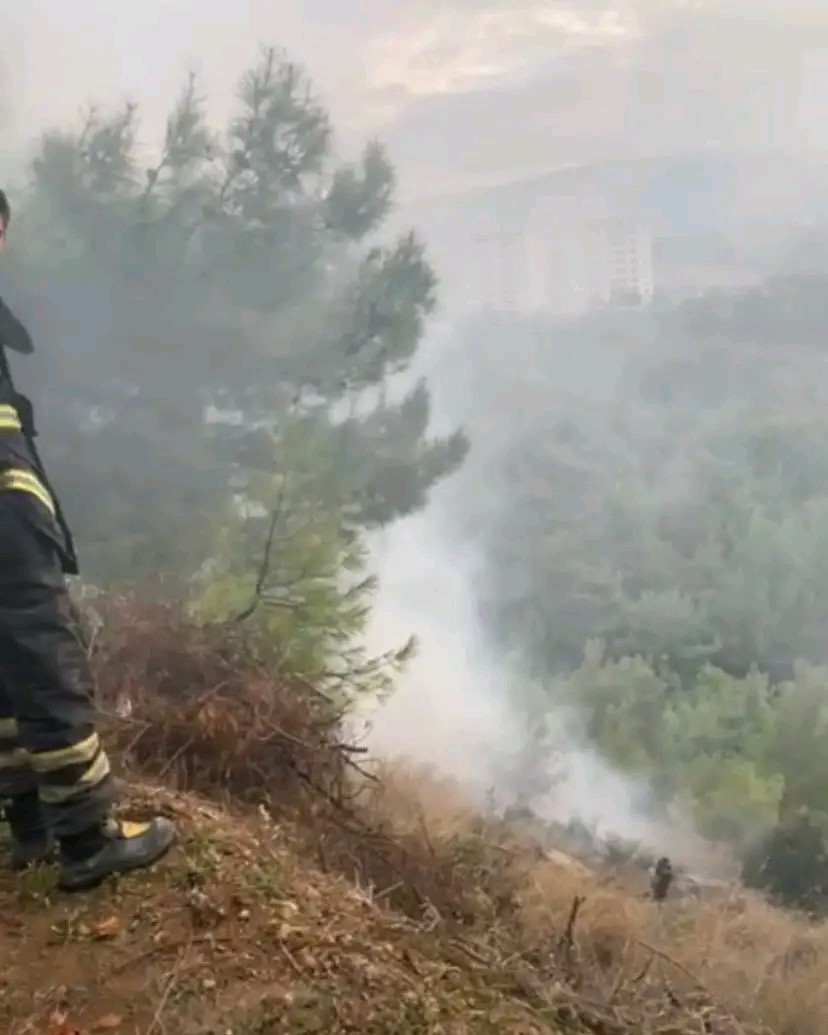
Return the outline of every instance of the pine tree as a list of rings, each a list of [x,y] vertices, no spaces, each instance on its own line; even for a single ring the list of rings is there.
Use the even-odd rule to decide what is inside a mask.
[[[389,385],[411,364],[435,304],[436,280],[415,233],[388,243],[380,234],[393,200],[394,172],[380,143],[371,141],[357,163],[336,165],[331,122],[302,69],[271,49],[240,83],[237,112],[223,135],[210,131],[195,80],[191,78],[169,117],[160,156],[143,169],[136,137],[138,109],[132,104],[110,116],[91,111],[79,132],[51,132],[41,142],[17,225],[20,236],[6,298],[30,323],[38,345],[38,363],[32,378],[44,433],[44,450],[76,528],[87,570],[132,576],[139,567],[186,573],[203,557],[229,499],[228,484],[241,493],[274,467],[273,434],[291,420],[312,420],[339,456],[330,504],[344,507],[356,526],[383,525],[424,505],[431,487],[461,464],[468,447],[461,431],[445,439],[428,438],[428,390],[421,384],[403,401],[389,402]]]

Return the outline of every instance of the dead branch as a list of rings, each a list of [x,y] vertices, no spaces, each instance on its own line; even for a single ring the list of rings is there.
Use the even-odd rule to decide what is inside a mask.
[[[278,523],[281,518],[287,483],[287,474],[282,479],[276,503],[271,514],[267,536],[251,603],[233,620],[237,624],[241,624],[252,616],[258,608],[270,570],[272,549]]]
[[[567,956],[571,954],[575,947],[574,936],[574,932],[579,912],[586,900],[585,897],[576,895],[573,899],[566,927],[560,941],[560,947]]]

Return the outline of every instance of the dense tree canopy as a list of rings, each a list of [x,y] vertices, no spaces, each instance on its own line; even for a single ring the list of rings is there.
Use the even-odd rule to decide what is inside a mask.
[[[329,119],[301,69],[271,50],[240,82],[237,112],[221,135],[208,126],[195,80],[189,80],[171,112],[160,151],[149,164],[138,141],[138,109],[90,113],[78,130],[51,132],[41,141],[18,203],[3,295],[31,328],[38,348],[32,361],[14,360],[18,380],[35,396],[45,456],[78,534],[85,572],[98,580],[201,574],[195,605],[203,618],[254,624],[261,654],[335,696],[385,688],[409,645],[376,660],[359,644],[376,584],[366,571],[363,532],[419,510],[435,485],[459,468],[468,450],[464,433],[430,436],[430,395],[423,382],[401,394],[396,380],[413,362],[435,303],[435,278],[415,234],[388,241],[382,230],[393,201],[394,173],[381,146],[373,141],[351,165],[337,163]],[[566,325],[484,314],[462,329],[438,374],[477,445],[449,497],[462,537],[476,537],[483,560],[480,609],[491,636],[553,707],[575,706],[587,740],[620,770],[646,777],[663,801],[690,809],[703,833],[749,846],[748,878],[803,904],[826,868],[828,777],[824,747],[828,706],[828,390],[824,379],[828,280],[824,243],[817,236],[764,285],[639,312],[606,313]],[[798,851],[806,852],[812,876],[801,887],[790,874]],[[755,840],[779,821],[768,842]]]
[[[686,305],[642,319],[620,316],[614,330],[594,320],[581,327],[582,364],[599,368],[602,354],[614,350],[615,382],[601,394],[566,397],[555,383],[555,368],[566,362],[554,329],[548,329],[549,352],[536,350],[536,397],[546,385],[546,399],[517,433],[504,418],[503,434],[509,441],[495,470],[504,502],[484,533],[488,560],[487,613],[491,626],[502,641],[521,650],[542,671],[572,670],[579,663],[587,640],[600,639],[613,659],[638,654],[664,662],[681,675],[692,675],[709,662],[738,677],[755,665],[775,678],[791,677],[795,660],[828,663],[828,449],[822,341],[814,338],[810,309],[789,308],[789,293],[769,288],[756,297],[775,297],[780,344],[757,343],[749,325],[708,333],[689,329]],[[694,303],[697,320],[709,327],[724,305],[718,296]],[[515,387],[516,396],[530,398],[524,387]],[[576,331],[560,331],[567,344]]]
[[[771,869],[749,868],[749,877],[798,902],[806,900],[783,873],[790,860],[790,837],[815,836],[823,853],[828,824],[824,739],[828,707],[828,407],[824,337],[828,278],[812,272],[775,278],[751,291],[721,293],[644,313],[604,314],[567,325],[489,316],[465,328],[476,349],[475,398],[483,401],[483,413],[466,415],[476,448],[452,498],[461,530],[477,535],[484,561],[480,584],[482,616],[494,639],[546,693],[549,707],[575,706],[586,739],[619,769],[644,777],[663,799],[690,809],[703,833],[756,848],[755,838],[779,819],[781,826],[761,851],[776,853]],[[475,486],[481,456],[495,489],[484,495]],[[814,868],[824,867],[824,857],[806,848]]]
[[[270,49],[240,83],[237,111],[223,135],[208,126],[196,81],[191,78],[171,111],[159,156],[147,165],[137,138],[138,109],[131,105],[110,114],[91,111],[78,131],[61,129],[43,137],[14,220],[15,237],[4,295],[33,329],[38,351],[34,370],[15,365],[20,382],[33,386],[44,436],[44,452],[79,537],[85,570],[97,577],[134,577],[157,572],[188,574],[210,553],[215,518],[225,516],[230,495],[257,487],[265,510],[273,505],[268,478],[284,460],[284,432],[293,420],[310,421],[323,454],[335,453],[327,495],[359,527],[383,524],[423,506],[431,486],[457,467],[467,450],[460,431],[444,440],[428,438],[429,396],[423,384],[402,400],[390,401],[387,386],[412,360],[435,302],[435,279],[414,233],[388,243],[379,236],[393,197],[394,173],[380,144],[371,142],[353,165],[335,163],[331,122],[301,69]]]

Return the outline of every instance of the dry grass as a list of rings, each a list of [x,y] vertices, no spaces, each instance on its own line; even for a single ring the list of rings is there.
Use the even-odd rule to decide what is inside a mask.
[[[132,719],[111,721],[110,738],[133,768],[183,792],[221,801],[226,812],[184,821],[189,869],[182,885],[155,892],[159,910],[176,917],[169,926],[186,934],[196,974],[205,966],[191,903],[218,904],[225,916],[208,922],[215,939],[222,930],[236,947],[233,956],[212,957],[209,1002],[166,1003],[165,1012],[201,1019],[195,1027],[166,1026],[167,1032],[230,1030],[236,1035],[283,1031],[446,1032],[592,1032],[596,1035],[660,1035],[752,1033],[819,1035],[828,1030],[828,926],[812,925],[741,891],[655,905],[626,877],[594,873],[565,858],[547,858],[506,826],[484,821],[472,812],[457,789],[419,772],[395,766],[372,781],[354,768],[354,755],[339,742],[324,703],[307,687],[275,680],[245,664],[241,651],[183,626],[171,612],[115,614],[114,633],[97,653],[103,705],[111,710],[126,691],[133,702]],[[195,799],[158,791],[178,813],[193,811]],[[0,886],[0,943],[10,915],[7,892]],[[264,988],[281,1000],[278,1009],[260,1007]],[[205,1027],[206,1005],[226,1027]],[[37,978],[29,982],[33,1010]],[[237,958],[249,958],[243,975]]]
[[[597,1014],[607,1017],[606,1031],[617,1031],[714,1032],[768,1031],[783,1035],[814,1035],[828,1031],[828,924],[814,924],[770,905],[757,895],[738,888],[708,893],[704,898],[670,899],[661,907],[648,899],[641,884],[614,874],[598,873],[553,852],[548,858],[511,839],[508,829],[486,828],[464,805],[456,787],[401,769],[386,771],[381,788],[375,792],[374,809],[394,818],[394,827],[404,830],[417,826],[425,832],[437,855],[475,837],[480,845],[481,867],[478,886],[482,897],[501,896],[508,887],[511,905],[502,922],[525,959],[544,972],[544,961],[553,956],[559,977]],[[669,1005],[679,1011],[668,1020],[661,1016]]]
[[[53,898],[44,873],[29,874],[21,881],[0,873],[0,1029],[7,1035],[79,1035],[110,1031],[139,1035],[271,1035],[286,1033],[398,1035],[485,1033],[492,1035],[556,1035],[560,1030],[546,1010],[514,992],[508,967],[503,972],[467,959],[456,940],[390,911],[342,877],[320,873],[297,849],[296,830],[289,824],[277,824],[265,815],[228,813],[193,795],[146,787],[131,794],[132,809],[162,811],[175,816],[181,835],[180,848],[161,867],[78,899]]]

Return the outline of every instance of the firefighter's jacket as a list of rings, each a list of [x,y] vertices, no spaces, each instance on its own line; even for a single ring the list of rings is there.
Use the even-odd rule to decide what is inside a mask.
[[[27,353],[32,351],[30,338],[26,330],[0,299],[0,492],[25,492],[36,498],[41,506],[37,508],[37,532],[49,538],[53,543],[61,559],[64,573],[73,575],[78,573],[77,559],[71,532],[64,517],[60,504],[49,482],[35,445],[36,431],[31,403],[26,397],[16,391],[10,375],[5,348]]]

